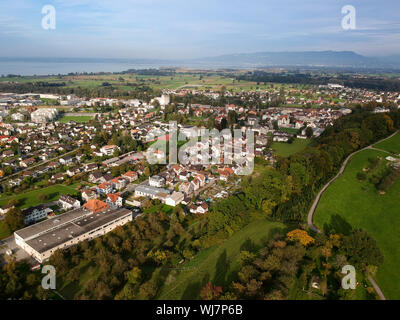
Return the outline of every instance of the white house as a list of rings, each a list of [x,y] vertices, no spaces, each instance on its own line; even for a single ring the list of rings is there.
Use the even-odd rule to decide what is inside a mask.
[[[184,197],[184,194],[181,192],[173,192],[172,194],[165,198],[165,204],[172,206],[174,206],[174,207],[183,201]]]
[[[119,150],[118,146],[114,145],[105,145],[107,146],[103,146],[100,150],[100,152],[104,155],[109,156],[113,155],[116,150]]]
[[[34,223],[47,217],[49,213],[53,213],[53,210],[43,205],[37,205],[39,206],[31,207],[29,208],[22,211],[22,212],[24,216],[24,220],[25,224],[27,224]]]
[[[165,184],[165,179],[162,177],[157,175],[153,175],[155,176],[149,177],[149,185],[155,187],[160,188],[164,186]]]
[[[81,206],[80,201],[68,195],[61,195],[59,199],[59,204],[64,210],[75,209],[79,208]]]
[[[123,199],[120,195],[120,193],[109,193],[107,196],[106,203],[112,208],[118,208],[122,207],[123,203]]]

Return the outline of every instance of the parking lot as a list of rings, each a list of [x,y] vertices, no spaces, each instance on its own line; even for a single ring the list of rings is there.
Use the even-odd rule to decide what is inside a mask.
[[[4,239],[0,241],[0,255],[5,255],[7,250],[11,249],[13,253],[12,255],[16,258],[17,261],[27,258],[31,258],[30,257],[26,252],[16,245],[13,235],[11,237]]]

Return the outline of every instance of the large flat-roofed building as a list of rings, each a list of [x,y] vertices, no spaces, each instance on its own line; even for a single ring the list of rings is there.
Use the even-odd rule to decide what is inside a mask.
[[[132,212],[124,208],[109,208],[108,205],[102,206],[102,210],[98,211],[100,207],[97,202],[94,206],[96,210],[92,211],[90,206],[79,208],[57,216],[53,219],[47,220],[14,232],[16,244],[41,263],[49,258],[57,249],[64,249],[85,240],[90,240],[94,238],[105,234],[117,227],[132,221]]]
[[[167,196],[172,193],[171,192],[171,191],[167,189],[159,188],[147,185],[138,185],[135,189],[135,196],[138,197],[149,197],[152,199],[158,199],[163,196]]]

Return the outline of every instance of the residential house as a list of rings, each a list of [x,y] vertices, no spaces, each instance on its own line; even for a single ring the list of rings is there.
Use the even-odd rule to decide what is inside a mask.
[[[106,203],[112,208],[117,208],[122,207],[123,203],[123,200],[119,193],[109,193],[107,196]]]
[[[31,207],[22,211],[22,213],[24,216],[24,221],[26,225],[33,223],[37,223],[36,222],[45,218],[51,213],[53,212],[53,210],[43,205],[39,205],[37,206]]]
[[[64,210],[68,210],[73,208],[76,209],[80,207],[81,206],[80,201],[68,195],[61,195],[58,202],[59,202],[60,207],[64,209]]]
[[[118,177],[113,179],[112,178],[111,182],[113,185],[115,190],[120,190],[126,187],[127,183],[127,180],[125,178],[121,177]]]
[[[72,177],[80,173],[80,169],[77,167],[75,168],[71,168],[66,171],[66,174],[70,177]]]
[[[104,178],[102,173],[100,172],[94,172],[89,175],[88,181],[92,183],[99,183],[106,182],[106,180]]]
[[[85,189],[81,191],[82,199],[87,202],[90,199],[96,199],[98,196],[97,192],[95,190],[91,189]]]
[[[66,156],[61,158],[60,157],[59,162],[63,165],[69,165],[73,164],[74,160],[75,159],[71,156]]]
[[[3,215],[10,211],[11,210],[15,208],[15,206],[11,204],[5,206],[1,208],[0,209],[0,214]]]
[[[84,171],[86,172],[90,172],[98,169],[98,165],[95,163],[91,163],[89,164],[85,164],[84,167]]]
[[[199,179],[196,178],[194,179],[190,182],[193,186],[193,190],[196,191],[200,188],[200,183]]]
[[[149,185],[151,186],[160,188],[164,186],[165,184],[165,179],[162,177],[157,175],[153,175],[155,176],[149,177]]]
[[[109,208],[108,204],[100,200],[96,199],[90,199],[82,206],[85,208],[90,211],[91,211],[95,214],[101,211],[103,211],[109,209]]]
[[[96,190],[98,194],[102,194],[106,195],[113,192],[114,189],[113,184],[113,183],[108,182],[104,182],[96,187]]]
[[[190,212],[194,214],[203,214],[207,212],[208,210],[208,205],[205,203],[200,204],[202,205],[191,205],[190,208]]]
[[[183,201],[184,197],[184,194],[181,192],[173,192],[171,195],[167,196],[165,200],[165,204],[175,207],[176,206]]]
[[[185,195],[189,195],[194,192],[194,188],[193,184],[190,184],[192,183],[185,181],[187,182],[183,182],[179,187],[179,191],[184,193]]]
[[[125,178],[128,179],[128,180],[130,183],[136,181],[138,178],[138,173],[134,171],[130,171],[123,174],[124,179]]]
[[[30,158],[20,161],[19,166],[20,164],[20,167],[26,168],[34,164],[35,163],[35,159],[33,158]]]
[[[64,179],[64,175],[62,173],[58,173],[54,175],[52,175],[51,180],[52,181],[56,182],[57,181],[63,181]]]
[[[100,152],[104,155],[108,156],[112,156],[116,150],[119,150],[119,147],[115,145],[105,145],[107,146],[103,146],[100,150]]]

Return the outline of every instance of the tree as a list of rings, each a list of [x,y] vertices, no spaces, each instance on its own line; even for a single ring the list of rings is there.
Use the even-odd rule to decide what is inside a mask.
[[[288,240],[293,241],[294,241],[298,240],[302,245],[306,246],[310,244],[314,243],[315,239],[308,235],[307,231],[299,229],[295,229],[287,233]]]
[[[49,195],[47,194],[40,194],[39,193],[38,198],[41,202],[47,201],[49,199]]]
[[[157,292],[157,288],[152,282],[148,281],[140,286],[139,292],[138,295],[140,299],[145,300],[153,299]]]
[[[5,214],[5,223],[7,226],[10,232],[13,232],[22,228],[25,226],[24,220],[24,216],[22,212],[19,208],[14,208],[10,210]]]
[[[342,247],[343,252],[345,253],[348,258],[348,261],[353,264],[363,268],[370,265],[378,266],[383,263],[384,258],[374,238],[373,238],[364,230],[360,229],[356,229],[348,236],[344,237]]]
[[[201,291],[200,295],[203,300],[214,300],[218,299],[218,298],[222,292],[222,287],[213,285],[212,283],[207,283],[201,290]]]
[[[10,199],[8,203],[9,206],[13,206],[17,207],[19,204],[20,200],[17,198],[12,198],[14,199]]]
[[[141,276],[141,269],[137,267],[134,267],[132,270],[127,273],[127,277],[129,282],[130,283],[134,285],[140,282]]]
[[[305,131],[307,138],[311,138],[313,135],[313,131],[311,127],[307,127],[306,129],[306,133]]]

